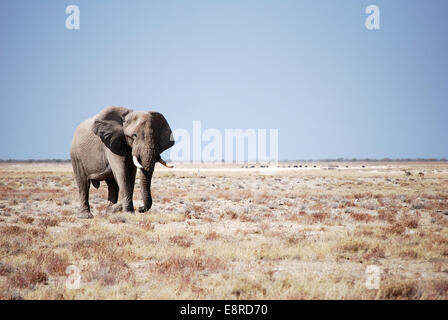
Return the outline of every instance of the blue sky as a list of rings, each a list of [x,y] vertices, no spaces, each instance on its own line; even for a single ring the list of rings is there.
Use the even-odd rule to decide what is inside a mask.
[[[447,101],[448,77],[448,1],[314,0],[257,0],[111,1],[99,0],[77,1],[19,1],[0,2],[0,104],[2,119],[0,130],[0,159],[26,159],[67,158],[74,129],[82,121],[109,105],[122,105],[138,110],[156,110],[164,114],[173,129],[182,128],[192,131],[192,120],[201,120],[203,128],[279,129],[279,159],[366,158],[448,158]],[[370,3],[380,7],[381,30],[370,31],[365,28],[365,9]],[[81,30],[67,30],[65,8],[72,4],[80,6]]]

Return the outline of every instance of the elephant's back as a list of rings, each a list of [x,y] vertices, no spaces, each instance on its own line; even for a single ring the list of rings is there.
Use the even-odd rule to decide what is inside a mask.
[[[99,137],[95,135],[92,129],[93,128],[94,118],[89,118],[81,123],[76,127],[72,141],[70,152],[72,157],[80,157],[84,155],[95,153],[101,151],[101,141]]]

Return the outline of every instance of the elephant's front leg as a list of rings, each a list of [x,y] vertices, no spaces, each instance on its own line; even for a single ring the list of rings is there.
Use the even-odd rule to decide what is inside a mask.
[[[110,163],[115,179],[118,185],[119,192],[118,197],[118,203],[113,206],[112,209],[114,212],[123,211],[130,212],[134,212],[133,199],[133,191],[135,182],[136,168],[132,165],[132,159],[130,164],[126,162],[127,165],[120,166]]]

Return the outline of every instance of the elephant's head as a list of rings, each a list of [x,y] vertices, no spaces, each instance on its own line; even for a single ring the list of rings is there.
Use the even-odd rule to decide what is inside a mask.
[[[166,166],[166,164],[160,156],[162,152],[174,145],[174,141],[171,129],[163,115],[157,112],[135,111],[121,107],[107,107],[95,117],[93,128],[94,133],[100,137],[102,141],[112,152],[121,156],[132,156],[134,165],[140,169],[143,174],[142,179],[142,194],[145,205],[145,209],[149,210],[152,202],[150,192],[150,185],[155,163],[159,161]]]

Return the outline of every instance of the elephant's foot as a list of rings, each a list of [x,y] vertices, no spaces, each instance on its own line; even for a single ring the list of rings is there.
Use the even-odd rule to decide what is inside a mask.
[[[150,208],[147,208],[143,206],[140,206],[138,209],[139,212],[142,213],[146,212],[150,210]]]
[[[132,205],[130,205],[126,206],[121,203],[117,203],[110,206],[110,210],[112,213],[127,212],[134,213],[134,209]]]
[[[152,205],[152,202],[148,204],[144,204],[144,205],[139,207],[138,210],[141,213],[146,212],[150,210]]]
[[[77,218],[84,219],[90,219],[94,217],[90,212],[86,210],[81,210],[83,211],[79,211],[76,215]]]

